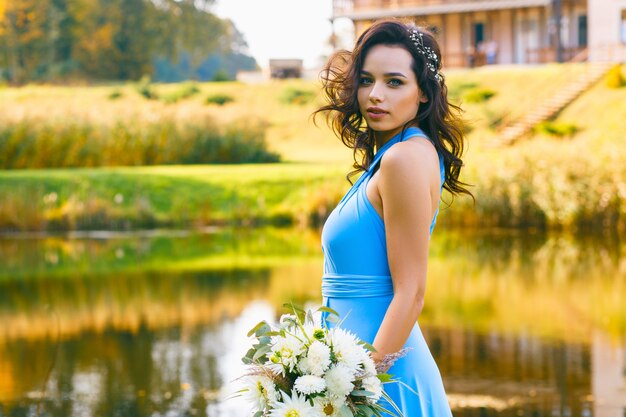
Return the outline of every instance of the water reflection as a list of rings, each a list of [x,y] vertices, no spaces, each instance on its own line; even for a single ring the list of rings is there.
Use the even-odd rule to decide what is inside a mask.
[[[0,416],[34,415],[39,404],[43,416],[94,416],[195,415],[239,417],[247,415],[247,406],[236,399],[222,402],[222,398],[237,385],[233,381],[242,371],[239,361],[246,348],[246,331],[261,319],[275,319],[285,301],[318,303],[322,262],[317,233],[271,229],[204,235],[65,240],[60,239],[0,241],[0,281]],[[433,236],[426,310],[419,321],[443,374],[456,416],[592,416],[623,417],[626,406],[626,277],[626,254],[620,241],[564,236],[489,234],[471,236],[441,232]],[[54,359],[47,385],[42,385]]]
[[[596,331],[593,335],[592,348],[592,355],[594,370],[592,377],[592,390],[594,401],[594,415],[597,417],[622,417],[626,416],[626,339],[619,343],[614,343],[607,335],[600,331]]]

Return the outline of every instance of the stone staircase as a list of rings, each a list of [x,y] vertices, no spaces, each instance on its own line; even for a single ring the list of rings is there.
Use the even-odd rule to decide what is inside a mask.
[[[551,97],[545,100],[534,109],[518,120],[513,123],[506,126],[494,135],[493,139],[484,144],[488,147],[493,147],[510,145],[521,139],[531,133],[534,127],[538,124],[554,117],[569,104],[585,91],[602,78],[615,63],[610,62],[587,63],[587,71],[576,80],[567,85],[556,93]]]

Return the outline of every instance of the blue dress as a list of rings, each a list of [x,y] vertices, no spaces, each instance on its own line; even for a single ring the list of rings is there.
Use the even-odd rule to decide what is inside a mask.
[[[354,333],[361,339],[372,344],[393,296],[393,287],[388,262],[384,222],[366,197],[366,186],[383,154],[396,143],[415,136],[420,136],[430,140],[420,128],[410,127],[403,133],[397,134],[378,150],[368,170],[364,172],[331,213],[324,225],[321,238],[324,257],[324,274],[322,280],[323,304],[337,311],[343,320],[341,327]],[[402,381],[417,392],[419,396],[397,382],[383,385],[385,391],[394,401],[406,417],[427,417],[452,416],[438,368],[416,322],[405,345],[411,348],[406,356],[399,359],[388,371],[394,378]],[[442,189],[445,180],[443,158],[439,154]],[[322,313],[323,325],[332,327],[333,323],[326,320],[328,314]],[[392,412],[391,406],[381,399],[379,403]],[[431,234],[436,222],[438,208],[430,227]]]

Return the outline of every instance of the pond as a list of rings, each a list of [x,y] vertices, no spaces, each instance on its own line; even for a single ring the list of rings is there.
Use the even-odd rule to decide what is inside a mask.
[[[123,234],[107,233],[75,234],[63,237],[37,236],[3,236],[0,244],[0,416],[189,416],[250,417],[249,406],[239,398],[225,400],[244,370],[240,360],[248,346],[247,331],[261,320],[274,321],[286,311],[281,304],[291,301],[309,307],[319,306],[322,264],[318,230],[265,228]],[[439,229],[432,235],[426,304],[419,323],[440,369],[455,416],[568,416],[622,417],[626,416],[626,246],[618,237],[496,231],[468,232]]]

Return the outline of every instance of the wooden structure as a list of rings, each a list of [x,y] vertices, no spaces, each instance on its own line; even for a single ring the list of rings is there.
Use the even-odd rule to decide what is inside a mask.
[[[333,21],[340,18],[348,18],[354,23],[356,36],[360,35],[374,20],[391,17],[397,17],[413,20],[416,24],[427,27],[437,36],[443,51],[443,64],[449,67],[474,66],[488,64],[530,64],[567,61],[579,55],[589,48],[589,61],[626,61],[626,0],[333,0]]]
[[[303,71],[303,59],[269,59],[270,73],[270,77],[282,79],[287,78],[301,78]]]

